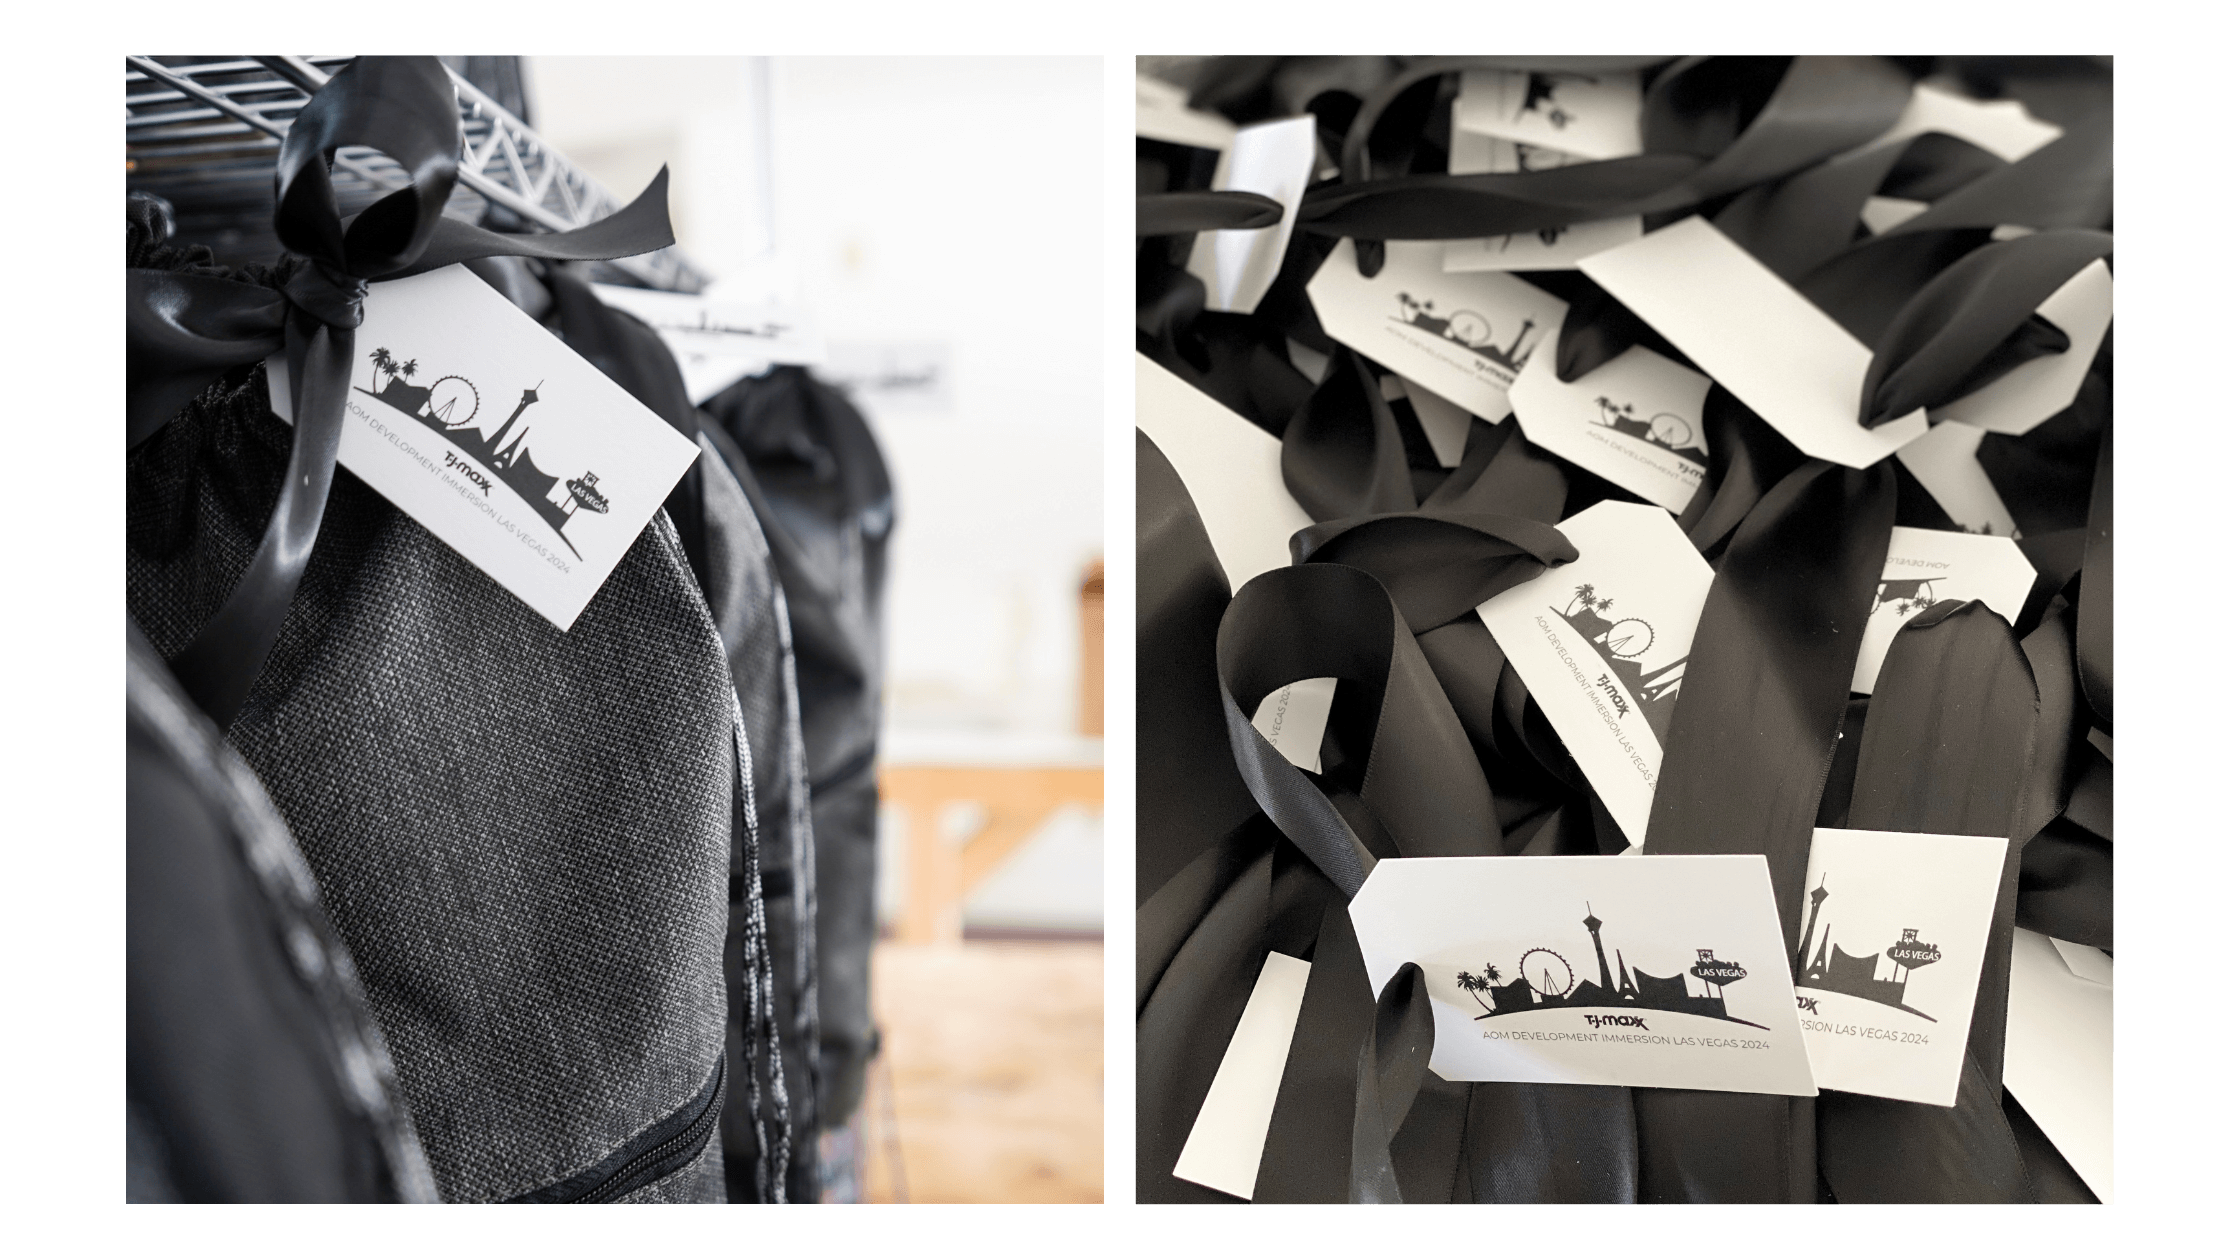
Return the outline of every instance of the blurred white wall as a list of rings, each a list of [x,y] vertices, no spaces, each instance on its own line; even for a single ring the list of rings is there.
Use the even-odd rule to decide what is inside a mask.
[[[1102,548],[1098,354],[1101,61],[1091,58],[530,58],[529,83],[538,130],[623,198],[633,197],[665,162],[671,167],[673,211],[682,249],[723,278],[758,272],[758,246],[773,239],[781,270],[815,310],[837,361],[860,364],[895,346],[938,363],[948,377],[941,406],[863,401],[896,472],[899,525],[891,556],[889,704],[894,724],[1062,734],[1073,730],[1078,702],[1078,580]],[[770,194],[758,195],[756,144],[768,136]],[[756,78],[767,73],[767,118],[759,117]]]
[[[626,200],[667,163],[679,246],[721,279],[794,292],[815,312],[840,373],[882,363],[932,364],[945,379],[929,398],[869,393],[859,398],[893,466],[899,525],[890,551],[888,724],[927,736],[946,731],[1057,739],[1076,729],[1079,668],[1078,588],[1086,564],[1102,555],[1100,304],[1101,58],[566,58],[529,58],[528,83],[537,130]],[[1019,928],[1096,925],[1096,820],[1061,817],[984,888],[967,920]]]

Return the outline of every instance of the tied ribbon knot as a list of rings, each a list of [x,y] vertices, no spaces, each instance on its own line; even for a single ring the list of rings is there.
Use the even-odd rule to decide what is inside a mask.
[[[505,236],[441,215],[456,183],[463,134],[455,90],[435,57],[358,57],[312,95],[284,138],[276,164],[275,235],[297,263],[277,287],[193,272],[128,268],[128,447],[146,440],[226,371],[286,351],[294,422],[286,480],[251,563],[218,610],[170,665],[189,695],[222,728],[236,719],[274,644],[316,541],[336,464],[355,335],[371,283],[413,276],[464,261],[502,255],[576,261],[638,256],[674,243],[666,206],[666,168],[630,206],[583,228],[545,235]],[[411,182],[345,221],[328,173],[336,150],[358,145],[385,152],[409,174]]]
[[[309,266],[303,267],[282,286],[282,293],[296,310],[333,329],[354,330],[363,322],[363,303],[371,285],[367,280],[341,272],[322,262],[315,261]]]

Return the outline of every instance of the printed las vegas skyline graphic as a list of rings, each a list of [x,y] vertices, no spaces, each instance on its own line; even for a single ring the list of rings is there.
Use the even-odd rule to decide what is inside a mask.
[[[1677,699],[1687,659],[1686,655],[1646,671],[1637,662],[1653,645],[1656,633],[1648,621],[1632,616],[1613,621],[1602,616],[1617,604],[1615,597],[1599,597],[1592,583],[1576,586],[1573,598],[1565,609],[1549,608],[1573,627],[1605,663],[1607,685],[1623,693],[1609,697],[1623,712],[1629,705],[1641,713],[1661,745]]]
[[[1667,451],[1702,468],[1708,465],[1707,455],[1699,449],[1693,427],[1676,413],[1660,412],[1645,421],[1638,417],[1631,402],[1616,402],[1607,396],[1597,396],[1598,416],[1590,421],[1598,427],[1613,431],[1659,449]]]
[[[1810,893],[1811,910],[1797,956],[1798,986],[1852,995],[1901,1010],[1936,1023],[1935,1018],[1904,1003],[1906,986],[1913,970],[1939,962],[1942,953],[1934,943],[1920,941],[1917,928],[1903,928],[1900,938],[1883,953],[1893,963],[1891,979],[1877,978],[1881,959],[1874,955],[1854,956],[1832,942],[1833,921],[1821,935],[1820,943],[1808,966],[1805,959],[1819,920],[1822,903],[1829,897],[1824,875],[1820,886]]]
[[[1717,959],[1713,949],[1697,948],[1697,960],[1683,975],[1657,976],[1626,964],[1622,949],[1615,951],[1618,964],[1615,979],[1600,931],[1603,924],[1589,906],[1583,923],[1591,939],[1599,978],[1577,980],[1567,960],[1555,950],[1540,945],[1525,951],[1518,960],[1515,978],[1504,983],[1500,969],[1489,961],[1480,973],[1458,972],[1454,983],[1484,1010],[1473,1019],[1489,1019],[1547,1009],[1596,1008],[1636,1012],[1659,1011],[1689,1014],[1762,1028],[1767,1026],[1729,1015],[1724,1002],[1725,986],[1746,979],[1748,972],[1738,964]],[[1687,979],[1691,976],[1704,984],[1705,994],[1693,993]],[[1636,1019],[1622,1022],[1646,1028]]]
[[[1526,339],[1538,322],[1528,317],[1523,319],[1513,339],[1506,348],[1495,346],[1493,328],[1486,317],[1474,311],[1460,309],[1442,317],[1437,313],[1435,300],[1428,298],[1418,301],[1405,291],[1396,295],[1404,312],[1393,320],[1428,332],[1455,343],[1513,373],[1519,372],[1533,349]]]
[[[479,390],[464,376],[444,375],[423,388],[409,383],[418,370],[417,358],[398,362],[384,346],[369,354],[375,388],[353,387],[446,438],[474,463],[511,489],[550,525],[562,543],[581,560],[581,554],[566,534],[566,526],[579,509],[606,515],[611,505],[597,484],[597,474],[589,470],[565,483],[536,464],[527,442],[532,426],[521,423],[523,414],[540,399],[535,385],[524,390],[511,415],[494,431],[486,433],[472,426],[481,404]]]

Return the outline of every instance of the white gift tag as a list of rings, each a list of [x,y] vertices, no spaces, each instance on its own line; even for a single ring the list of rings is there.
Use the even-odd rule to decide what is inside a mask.
[[[2027,361],[1985,387],[1930,413],[1932,421],[1954,420],[2006,435],[2023,435],[2073,404],[2112,321],[2112,276],[2104,260],[2095,260],[2046,299],[2036,311],[2070,337],[2070,348],[2062,354]]]
[[[1372,279],[1360,276],[1353,240],[1341,240],[1306,286],[1320,324],[1329,336],[1478,416],[1494,421],[1509,414],[1508,391],[1518,371],[1537,347],[1559,332],[1568,304],[1529,283],[1499,272],[1449,273],[1442,268],[1440,242],[1387,242],[1383,269]]]
[[[1704,481],[1710,454],[1702,415],[1711,380],[1644,347],[1636,346],[1567,385],[1557,378],[1552,355],[1534,355],[1510,391],[1510,403],[1531,442],[1676,514],[1685,509]]]
[[[1895,526],[1850,688],[1856,693],[1871,693],[1893,639],[1909,619],[1944,599],[1979,600],[2013,625],[2032,587],[2037,572],[2017,545],[2009,538]]]
[[[1188,91],[1180,87],[1149,76],[1139,75],[1135,79],[1135,134],[1140,138],[1217,151],[1225,151],[1238,130],[1235,124],[1219,114],[1191,109],[1187,106]]]
[[[1858,424],[1859,400],[1873,353],[1809,300],[1699,216],[1692,216],[1627,244],[1581,261],[1580,268],[1808,455],[1855,468],[1867,468],[1927,431],[1926,417],[1920,411],[1869,430]]]
[[[1813,833],[1796,975],[1797,1008],[1817,1084],[1830,1089],[1949,1107],[1954,1104],[2007,843],[2004,838],[1817,828]]]
[[[1269,952],[1172,1173],[1176,1177],[1246,1199],[1251,1198],[1311,966],[1307,961]]]
[[[1887,132],[1861,148],[1867,149],[1904,141],[1926,132],[1941,132],[1967,141],[2011,163],[2017,161],[2063,135],[2062,128],[2032,117],[2018,100],[1979,101],[1927,84],[1917,84],[1901,116]]]
[[[1281,221],[1267,228],[1211,231],[1198,233],[1186,269],[1206,284],[1208,310],[1249,313],[1255,309],[1277,276],[1312,169],[1316,144],[1315,121],[1307,116],[1239,128],[1217,169],[1214,186],[1217,190],[1259,193],[1283,204]]]
[[[1281,472],[1281,441],[1139,354],[1136,359],[1136,423],[1170,462],[1188,490],[1233,592],[1261,573],[1289,565],[1289,537],[1314,523],[1287,491]]]
[[[1641,154],[1642,150],[1640,123],[1642,96],[1639,74],[1633,71],[1595,72],[1475,70],[1463,73],[1453,112],[1454,129],[1554,148],[1597,161]]]
[[[1477,611],[1629,842],[1642,844],[1662,757],[1662,740],[1678,695],[1695,628],[1714,575],[1667,511],[1658,507],[1610,501],[1598,503],[1557,526],[1579,552],[1579,560],[1549,570],[1484,602]]]
[[[1968,424],[1950,422],[1937,424],[1898,451],[1898,459],[1954,522],[1970,532],[2010,538],[2017,533],[2015,522],[1992,481],[1975,457],[1985,431]]]
[[[699,448],[463,266],[449,266],[416,277],[373,284],[363,303],[338,462],[563,631],[569,628],[698,454]],[[293,422],[285,355],[266,360],[273,410]]]
[[[1638,217],[1586,222],[1548,230],[1444,243],[1442,269],[1452,272],[1558,270],[1576,270],[1582,260],[1642,237],[1642,221]]]
[[[1374,995],[1404,962],[1421,965],[1432,1004],[1435,1041],[1429,1068],[1445,1080],[1648,1086],[1799,1095],[1816,1094],[1789,983],[1789,967],[1765,860],[1759,856],[1643,855],[1620,861],[1602,857],[1506,857],[1390,859],[1378,863],[1349,907]]]
[[[2053,938],[2018,928],[2013,937],[2003,1083],[2099,1199],[2112,1202],[2114,1118],[2112,962],[2107,981],[2078,974]]]
[[[1576,269],[1580,259],[1641,237],[1643,221],[1637,217],[1587,222],[1547,230],[1445,242],[1441,265],[1448,271]],[[1506,173],[1551,169],[1592,160],[1564,151],[1479,134],[1463,129],[1458,120],[1451,133],[1449,174]]]
[[[759,304],[597,283],[591,287],[602,302],[640,318],[653,327],[676,358],[692,401],[700,404],[747,375],[759,374],[773,363],[806,364],[822,362],[825,352],[824,340],[802,310],[771,303]]]
[[[1320,746],[1334,698],[1335,677],[1302,679],[1276,689],[1265,698],[1252,718],[1252,724],[1286,759],[1303,770],[1316,773],[1321,771]]]

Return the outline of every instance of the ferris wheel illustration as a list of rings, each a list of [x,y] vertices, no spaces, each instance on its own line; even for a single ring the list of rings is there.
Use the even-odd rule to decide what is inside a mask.
[[[1658,443],[1674,449],[1694,444],[1693,428],[1681,417],[1673,413],[1666,412],[1655,415],[1649,423],[1649,436]]]
[[[1611,625],[1602,637],[1604,645],[1611,655],[1625,659],[1635,658],[1647,651],[1654,641],[1654,628],[1641,618],[1626,618]]]
[[[1562,955],[1543,947],[1536,947],[1523,954],[1519,960],[1518,973],[1534,991],[1544,999],[1559,998],[1570,992],[1575,980],[1572,970]]]
[[[1491,323],[1483,316],[1473,311],[1462,310],[1456,312],[1450,317],[1447,330],[1448,336],[1468,346],[1476,347],[1488,344],[1492,335]]]
[[[467,378],[454,375],[439,378],[430,385],[427,404],[429,417],[450,430],[460,428],[471,422],[479,410],[479,393]]]

